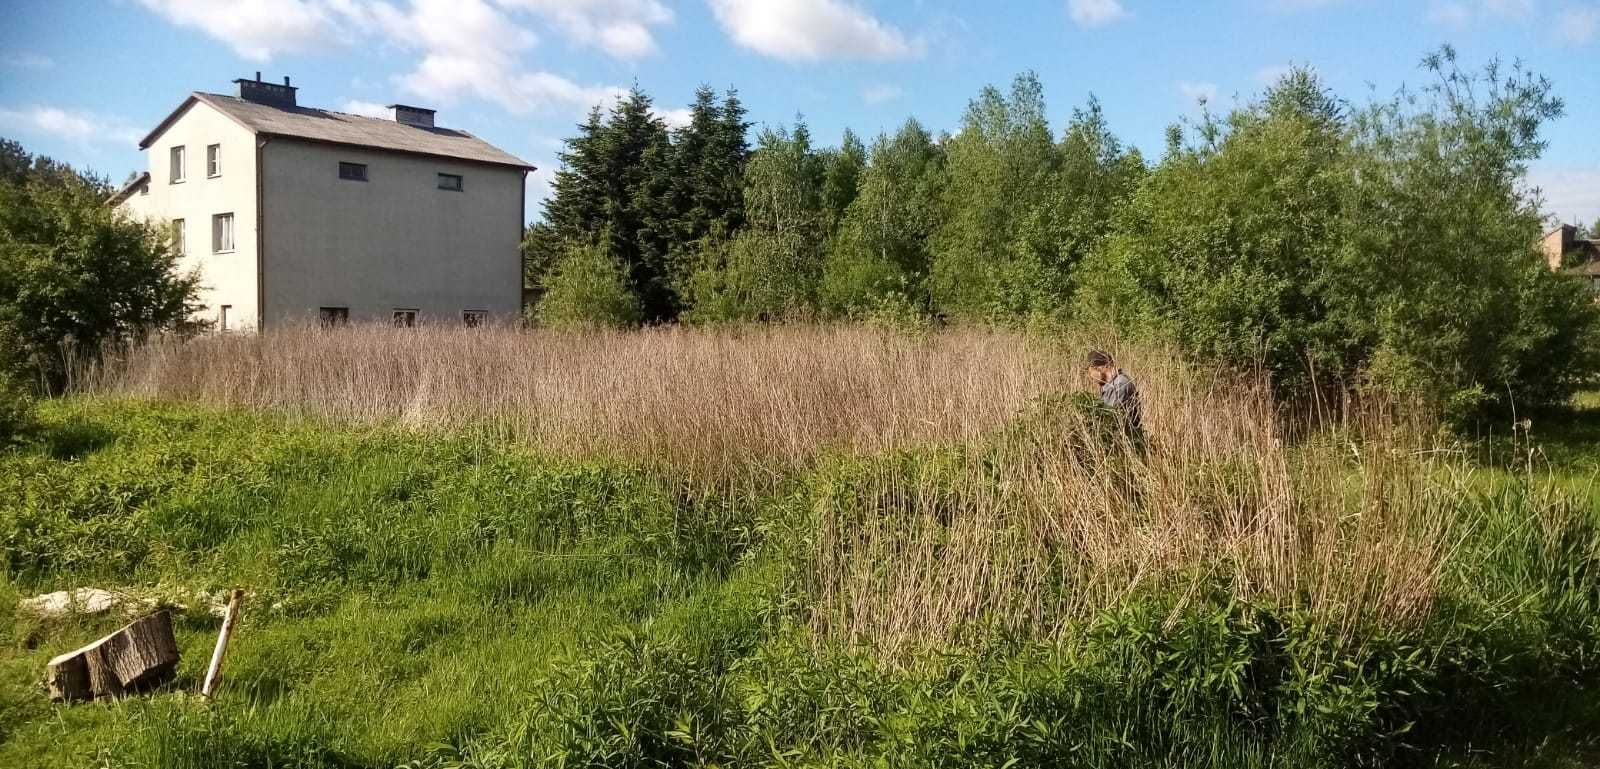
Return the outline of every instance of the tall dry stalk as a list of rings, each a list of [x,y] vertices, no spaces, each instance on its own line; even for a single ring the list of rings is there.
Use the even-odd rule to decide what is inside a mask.
[[[1149,587],[1184,596],[1222,584],[1241,598],[1307,607],[1341,628],[1416,623],[1432,608],[1461,490],[1443,483],[1416,437],[1427,432],[1355,410],[1286,446],[1279,409],[1259,375],[1191,366],[1169,349],[1144,345],[1115,350],[1144,395],[1147,446],[1105,435],[1103,421],[1048,396],[1083,389],[1080,343],[975,328],[911,337],[849,326],[762,326],[719,330],[665,328],[618,332],[300,327],[263,335],[160,341],[123,353],[80,379],[86,391],[269,409],[338,420],[431,427],[488,426],[548,452],[624,457],[698,481],[760,483],[791,475],[829,452],[864,457],[855,467],[823,474],[815,496],[814,542],[805,569],[818,637],[867,640],[889,649],[949,642],[975,621],[989,621],[1047,636]],[[884,458],[883,451],[921,447],[912,458]]]
[[[1108,429],[1104,415],[1060,403],[1038,410],[1014,429],[942,458],[862,461],[817,495],[816,536],[807,570],[815,636],[892,650],[948,645],[974,623],[995,623],[1032,636],[1053,636],[1143,591],[1188,599],[1221,587],[1239,599],[1307,610],[1347,638],[1374,627],[1414,626],[1431,612],[1466,489],[1443,481],[1434,452],[1420,450],[1421,429],[1396,429],[1392,418],[1345,417],[1290,446],[1269,390],[1258,376],[1190,367],[1169,351],[1146,348],[1124,351],[1123,364],[1137,373],[1144,397],[1148,441],[1142,446]]]
[[[917,338],[850,326],[766,326],[710,331],[671,327],[629,332],[578,332],[361,326],[329,330],[306,326],[255,336],[215,336],[183,342],[164,340],[108,357],[110,362],[80,377],[80,390],[239,407],[265,408],[331,419],[435,427],[490,426],[543,449],[564,453],[619,456],[704,476],[736,468],[793,469],[829,449],[868,453],[918,443],[968,440],[995,428],[1033,397],[1078,378],[1075,362],[1017,334],[972,329]]]

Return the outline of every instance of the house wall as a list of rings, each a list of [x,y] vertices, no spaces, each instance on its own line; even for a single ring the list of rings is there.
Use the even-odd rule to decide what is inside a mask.
[[[255,135],[215,109],[197,101],[146,150],[150,176],[147,195],[134,192],[121,204],[130,215],[151,222],[185,221],[185,255],[178,261],[181,271],[199,270],[201,280],[199,318],[218,323],[222,305],[229,305],[229,326],[240,329],[254,327],[258,316],[256,233]],[[212,253],[213,215],[233,213],[235,250],[227,253]],[[184,182],[173,183],[170,172],[170,149],[178,144],[186,147],[186,171]],[[221,174],[213,178],[207,176],[206,152],[209,144],[221,145]]]
[[[522,279],[519,247],[523,220],[523,174],[517,169],[274,137],[263,150],[265,324],[314,319],[320,307],[347,307],[351,321],[390,321],[395,309],[417,309],[420,322],[461,323],[464,310],[488,311],[491,320],[515,318],[520,311]],[[340,179],[339,162],[366,164],[367,182]],[[458,174],[464,178],[463,192],[438,189],[438,173]]]
[[[1575,235],[1575,228],[1569,225],[1561,225],[1546,234],[1541,240],[1540,246],[1548,266],[1552,270],[1557,270],[1561,268],[1564,255],[1571,248]]]

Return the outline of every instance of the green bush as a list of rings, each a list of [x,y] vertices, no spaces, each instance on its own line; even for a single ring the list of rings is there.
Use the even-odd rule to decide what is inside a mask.
[[[544,278],[542,295],[535,309],[537,323],[545,326],[575,328],[622,328],[638,325],[643,315],[638,298],[629,287],[627,271],[600,246],[570,246],[563,257],[554,264]]]
[[[1114,316],[1133,328],[1169,335],[1193,354],[1242,366],[1265,364],[1281,391],[1302,396],[1314,389],[1368,384],[1419,396],[1457,416],[1492,406],[1560,403],[1600,368],[1593,342],[1600,316],[1574,280],[1545,270],[1536,249],[1541,223],[1536,203],[1519,190],[1519,180],[1541,147],[1537,127],[1561,110],[1547,83],[1518,70],[1507,76],[1492,68],[1479,79],[1458,71],[1448,49],[1429,63],[1442,79],[1424,110],[1396,100],[1352,113],[1303,70],[1287,75],[1258,102],[1200,126],[1194,144],[1174,147],[1120,215],[1113,237],[1087,262],[1078,302],[1080,316]]]
[[[33,421],[33,400],[29,392],[15,381],[14,377],[0,370],[0,450],[20,440]]]
[[[118,208],[105,205],[105,183],[66,170],[33,176],[18,183],[0,181],[0,373],[43,379],[52,389],[63,385],[72,356],[98,354],[103,344],[124,342],[157,330],[194,330],[189,315],[200,283],[197,275],[180,273],[164,227],[130,219]]]

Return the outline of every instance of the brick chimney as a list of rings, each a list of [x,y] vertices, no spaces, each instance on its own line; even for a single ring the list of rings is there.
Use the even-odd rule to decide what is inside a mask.
[[[247,101],[279,107],[296,107],[296,88],[291,86],[289,77],[285,76],[282,85],[262,81],[261,74],[258,70],[253,80],[243,78],[233,81],[237,86],[237,96]]]
[[[391,111],[394,122],[402,124],[430,128],[434,127],[434,110],[420,107],[398,104],[392,104],[387,106]]]

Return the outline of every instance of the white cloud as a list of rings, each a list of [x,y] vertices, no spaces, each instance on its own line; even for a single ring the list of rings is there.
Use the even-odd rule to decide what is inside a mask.
[[[673,12],[658,0],[501,0],[503,7],[527,10],[543,17],[563,32],[576,44],[598,48],[617,58],[634,59],[655,53],[657,49],[652,28],[673,21]]]
[[[1254,73],[1254,79],[1259,83],[1266,86],[1276,85],[1282,78],[1294,70],[1294,64],[1281,64],[1268,66],[1260,68]]]
[[[671,128],[681,128],[689,125],[692,114],[691,110],[687,108],[671,109],[655,108],[653,114]]]
[[[581,45],[593,45],[619,56],[638,56],[655,50],[649,26],[671,21],[671,12],[657,0],[497,0],[340,0],[238,0],[221,13],[213,0],[137,0],[175,24],[196,29],[227,44],[246,59],[265,60],[277,55],[375,39],[414,53],[415,66],[392,80],[409,94],[448,105],[462,98],[478,98],[519,114],[550,106],[580,110],[614,101],[625,89],[611,85],[583,85],[551,72],[528,68],[520,61],[523,54],[538,44],[539,36],[510,16],[513,11],[540,17]]]
[[[1471,23],[1473,15],[1471,10],[1464,3],[1451,0],[1435,0],[1429,5],[1428,17],[1433,23],[1458,29],[1465,28]]]
[[[0,53],[0,65],[8,68],[30,70],[40,70],[51,69],[54,65],[54,61],[48,57],[40,54],[22,51]]]
[[[1218,87],[1215,83],[1200,81],[1178,81],[1176,85],[1177,89],[1186,101],[1201,104],[1211,104],[1216,101]]]
[[[827,59],[891,60],[919,56],[922,50],[921,42],[908,39],[900,30],[877,19],[855,5],[842,0],[709,0],[713,13],[727,34],[739,45],[767,56],[789,61],[817,61]]]
[[[387,106],[372,102],[357,100],[347,100],[342,105],[339,111],[351,114],[377,118],[391,118],[391,111]]]
[[[450,104],[464,97],[478,98],[518,114],[552,106],[582,110],[594,105],[609,103],[626,91],[618,86],[581,85],[553,72],[523,70],[519,55],[538,42],[534,33],[514,23],[499,9],[482,0],[414,0],[406,11],[387,3],[373,3],[360,9],[359,18],[381,30],[390,42],[420,52],[420,61],[412,71],[394,79],[405,91],[431,101]]]
[[[536,166],[536,170],[526,176],[527,207],[524,215],[537,219],[542,208],[542,203],[551,195],[556,171],[559,167],[560,163],[555,161],[543,162],[536,160],[530,162]]]
[[[1560,15],[1557,26],[1560,38],[1565,42],[1572,45],[1583,46],[1595,41],[1600,35],[1600,4],[1591,6],[1569,8]]]
[[[863,89],[862,94],[863,101],[869,105],[880,105],[897,99],[903,95],[903,90],[895,85],[883,83],[870,85]]]
[[[265,61],[278,54],[304,52],[335,42],[335,9],[352,4],[356,0],[329,0],[322,2],[307,0],[232,0],[224,10],[211,0],[137,0],[140,4],[177,25],[197,29],[229,46],[240,56],[251,61]]]
[[[38,135],[67,140],[82,145],[122,142],[135,145],[142,137],[142,132],[125,120],[45,105],[33,105],[19,108],[0,108],[0,127],[7,132]]]
[[[1482,6],[1485,13],[1490,15],[1518,19],[1526,19],[1533,15],[1535,8],[1534,0],[1482,0]]]
[[[1554,166],[1543,163],[1529,170],[1527,181],[1528,186],[1541,189],[1544,201],[1543,210],[1564,223],[1581,224],[1591,224],[1600,219],[1600,165],[1580,166]]]
[[[1076,25],[1085,28],[1095,28],[1105,26],[1128,17],[1128,13],[1118,0],[1069,0],[1069,14]]]
[[[1534,0],[1430,0],[1427,11],[1427,19],[1434,24],[1460,30],[1481,22],[1507,21],[1525,22],[1534,19],[1537,9]]]

